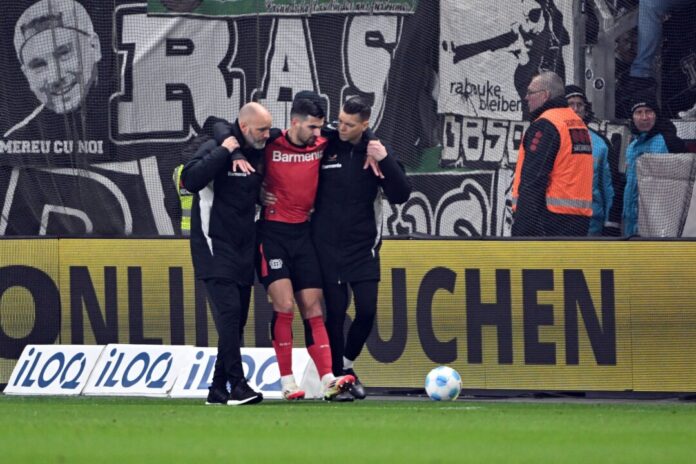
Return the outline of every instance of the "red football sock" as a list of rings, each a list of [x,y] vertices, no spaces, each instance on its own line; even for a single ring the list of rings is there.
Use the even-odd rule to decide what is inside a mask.
[[[292,353],[293,343],[292,326],[293,312],[286,313],[274,311],[272,321],[272,340],[275,351],[280,373],[281,376],[292,375]]]
[[[332,362],[329,341],[323,318],[320,316],[316,316],[304,321],[306,343],[308,352],[315,364],[320,378],[332,372]],[[306,332],[311,330],[311,334]]]

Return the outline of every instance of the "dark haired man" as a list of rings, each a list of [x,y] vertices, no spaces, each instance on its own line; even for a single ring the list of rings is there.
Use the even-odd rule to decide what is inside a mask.
[[[613,151],[611,143],[602,135],[588,126],[591,136],[593,159],[592,215],[590,221],[588,235],[593,236],[605,235],[612,236],[620,236],[620,217],[610,219],[610,212],[617,210],[611,206],[614,200],[614,191],[609,158]],[[565,97],[569,106],[587,125],[592,121],[594,114],[583,89],[575,85],[566,85],[565,90]]]
[[[332,366],[335,375],[352,375],[357,379],[349,391],[354,398],[362,399],[366,396],[364,388],[355,375],[353,364],[360,353],[373,326],[377,307],[378,284],[380,279],[380,266],[379,251],[381,244],[383,194],[392,203],[403,203],[408,199],[411,189],[404,171],[394,154],[378,141],[368,128],[372,108],[360,97],[353,97],[345,102],[339,115],[337,131],[338,139],[333,138],[322,158],[318,192],[311,223],[314,243],[320,260],[327,317],[326,323],[331,344]],[[349,285],[355,302],[355,318],[350,327],[346,341],[344,335],[344,323],[349,303]],[[382,177],[367,169],[366,159],[371,159],[378,163]]]
[[[321,380],[326,400],[332,400],[352,385],[354,379],[352,375],[333,376],[330,347],[322,310],[322,282],[319,264],[311,238],[309,217],[314,205],[321,160],[328,141],[320,135],[326,113],[325,101],[316,92],[302,91],[295,96],[291,110],[291,127],[283,131],[274,128],[265,149],[265,172],[264,189],[276,200],[263,208],[258,226],[257,274],[272,300],[273,311],[271,333],[281,377],[282,396],[288,400],[304,399],[305,393],[296,383],[292,370],[292,361],[294,304],[296,301],[303,319],[307,350],[315,364]]]

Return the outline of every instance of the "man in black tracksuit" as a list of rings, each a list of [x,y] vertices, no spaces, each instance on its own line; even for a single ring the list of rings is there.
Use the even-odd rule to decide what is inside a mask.
[[[382,229],[382,199],[384,193],[391,203],[404,203],[410,195],[411,187],[402,167],[394,155],[377,140],[368,129],[371,109],[360,97],[354,97],[345,102],[339,116],[337,137],[330,137],[330,142],[322,158],[318,191],[311,221],[314,243],[319,257],[323,278],[323,288],[327,317],[326,322],[332,353],[332,367],[335,375],[355,375],[353,363],[360,353],[373,326],[376,312],[380,264],[379,253]],[[356,314],[345,342],[343,328],[349,301],[348,284],[353,292]],[[356,382],[350,391],[357,399],[365,398],[365,390],[356,377]],[[366,164],[370,158],[378,163],[382,176],[377,176]]]
[[[232,124],[222,121],[214,125],[214,138],[204,143],[184,168],[181,175],[181,182],[188,191],[195,193],[191,216],[191,232],[190,241],[195,277],[204,281],[210,300],[215,324],[218,334],[218,353],[212,385],[210,386],[207,404],[224,404],[235,405],[259,403],[264,396],[248,386],[243,374],[240,347],[240,335],[246,320],[254,277],[255,229],[255,208],[262,180],[260,171],[265,143],[268,138],[272,120],[270,113],[260,104],[251,102],[240,108],[238,119]],[[227,390],[226,382],[230,382],[231,392]]]

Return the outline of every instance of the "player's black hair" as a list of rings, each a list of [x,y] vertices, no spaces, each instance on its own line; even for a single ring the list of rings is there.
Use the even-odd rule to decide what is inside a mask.
[[[304,117],[311,116],[318,118],[326,118],[326,104],[323,98],[316,93],[311,91],[302,91],[297,93],[293,101],[291,111],[291,117],[294,116]]]
[[[351,115],[358,114],[361,120],[362,121],[369,120],[371,113],[371,107],[366,100],[359,96],[355,96],[350,98],[344,103],[342,108],[344,112]]]

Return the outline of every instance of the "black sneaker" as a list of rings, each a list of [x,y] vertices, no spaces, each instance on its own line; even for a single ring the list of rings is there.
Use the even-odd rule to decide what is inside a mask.
[[[344,375],[352,375],[355,379],[354,383],[348,390],[353,397],[361,400],[366,398],[366,392],[364,387],[355,373],[353,369],[346,369],[343,371]]]
[[[328,401],[337,402],[353,402],[354,400],[354,396],[349,392],[351,391],[343,391],[329,398],[327,398]]]
[[[205,405],[226,405],[229,398],[229,392],[224,388],[216,386],[209,386],[209,391]]]
[[[242,379],[232,388],[227,405],[234,406],[238,405],[253,404],[261,402],[263,400],[263,396],[261,393],[254,390],[248,385],[245,379]]]

